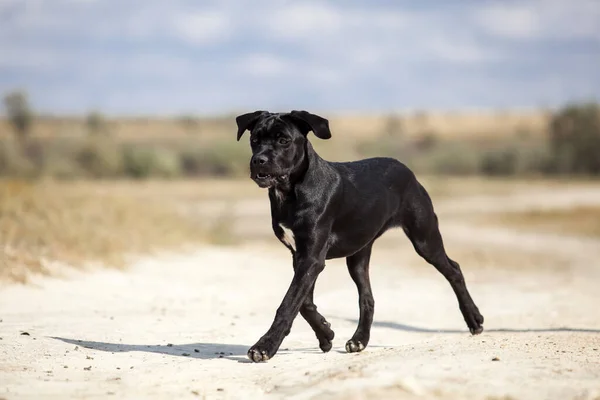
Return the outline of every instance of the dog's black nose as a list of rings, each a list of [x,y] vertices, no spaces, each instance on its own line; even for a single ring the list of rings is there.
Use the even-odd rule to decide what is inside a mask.
[[[252,164],[255,165],[262,165],[266,163],[267,163],[268,159],[266,156],[262,155],[257,155],[252,157]]]

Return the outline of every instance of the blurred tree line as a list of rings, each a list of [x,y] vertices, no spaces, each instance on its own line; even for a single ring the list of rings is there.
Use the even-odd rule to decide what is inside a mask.
[[[0,175],[8,176],[17,175],[34,177],[49,175],[61,178],[108,178],[129,177],[133,178],[193,176],[215,176],[240,175],[246,173],[247,155],[233,142],[214,143],[201,148],[186,147],[175,150],[159,146],[130,145],[111,138],[109,121],[102,113],[95,111],[86,115],[85,124],[88,137],[67,145],[58,138],[53,138],[54,145],[32,139],[32,128],[35,121],[35,114],[25,91],[13,91],[4,96],[5,113],[14,133],[14,138],[0,138]],[[514,138],[506,145],[491,149],[440,144],[435,132],[425,131],[410,143],[403,136],[402,117],[395,115],[390,116],[381,136],[357,145],[357,153],[362,156],[395,156],[417,170],[429,161],[429,167],[420,168],[427,173],[450,174],[480,174],[494,176],[504,176],[530,174],[600,176],[600,107],[597,102],[568,104],[552,113],[545,137],[532,145],[526,141],[526,134]],[[199,120],[190,116],[183,116],[178,119],[189,131],[199,130]]]

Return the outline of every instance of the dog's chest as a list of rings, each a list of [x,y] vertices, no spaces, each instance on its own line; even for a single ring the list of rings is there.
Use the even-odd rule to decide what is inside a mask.
[[[296,243],[294,234],[291,228],[292,228],[297,217],[296,212],[297,211],[294,202],[288,196],[278,190],[274,190],[272,198],[273,223],[281,229],[282,234],[278,234],[280,240],[293,249],[296,250]]]
[[[273,221],[281,230],[277,235],[282,242],[288,247],[289,247],[295,251],[297,247],[295,237],[293,232],[291,228],[293,226],[294,216],[290,208],[285,210],[280,210],[279,214],[274,216],[275,220]]]
[[[295,215],[295,204],[293,200],[289,198],[286,194],[276,189],[274,189],[270,196],[272,215],[275,220],[284,225],[288,228],[290,228],[293,222]]]
[[[279,226],[283,231],[283,235],[281,239],[284,243],[285,244],[290,247],[295,251],[296,249],[296,244],[294,235],[292,230],[280,223]]]

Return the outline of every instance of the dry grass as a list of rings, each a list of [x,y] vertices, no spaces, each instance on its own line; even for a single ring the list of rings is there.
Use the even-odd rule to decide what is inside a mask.
[[[595,237],[600,237],[600,207],[594,206],[583,206],[570,209],[534,210],[523,212],[515,212],[499,214],[486,217],[486,221],[506,225],[522,230]]]
[[[235,179],[209,179],[162,181],[41,181],[34,183],[19,181],[0,180],[0,273],[0,280],[25,281],[30,272],[46,274],[51,272],[47,267],[49,261],[58,261],[82,268],[91,261],[99,261],[114,267],[123,266],[128,254],[143,254],[154,250],[173,248],[189,242],[201,242],[221,244],[233,244],[241,239],[234,234],[235,229],[245,224],[256,224],[256,215],[227,217],[227,210],[210,216],[200,213],[179,214],[176,210],[197,209],[206,201],[212,204],[216,201],[234,205],[247,200],[258,199],[267,202],[266,193],[247,178]],[[540,211],[483,216],[485,223],[493,222],[531,231],[541,230],[595,236],[600,236],[600,207],[568,210]],[[505,194],[524,189],[556,187],[561,188],[589,185],[586,181],[564,183],[559,180],[526,180],[467,178],[443,178],[432,176],[418,176],[436,202],[445,198],[459,200],[462,196]],[[475,263],[490,264],[499,260],[496,254],[492,255],[479,254]],[[264,214],[265,221],[268,225],[268,214]]]
[[[451,197],[455,198],[471,196],[481,194],[487,194],[504,195],[513,192],[525,184],[521,181],[505,179],[494,179],[479,177],[442,177],[430,175],[423,175],[417,174],[417,178],[425,188],[433,199]]]
[[[92,181],[82,181],[64,184],[82,191],[91,191],[103,195],[113,193],[118,193],[125,197],[140,199],[149,199],[155,201],[195,202],[205,200],[224,200],[247,199],[253,197],[262,197],[267,198],[266,190],[261,189],[248,177],[246,178],[218,178],[184,179],[164,181],[158,180],[152,180],[133,182],[125,180],[104,182]]]
[[[25,282],[29,273],[49,274],[48,262],[57,261],[81,268],[92,261],[98,261],[113,267],[123,266],[127,255],[145,253],[155,250],[171,248],[207,239],[204,233],[196,222],[177,214],[168,202],[154,201],[160,199],[143,199],[130,195],[125,191],[109,190],[109,184],[95,188],[90,184],[76,184],[47,182],[29,183],[21,181],[0,181],[0,279],[12,281]]]
[[[395,115],[399,120],[402,134],[409,136],[420,134],[424,132],[434,132],[441,137],[459,138],[464,139],[468,138],[503,137],[513,133],[526,133],[535,135],[544,131],[548,120],[548,113],[541,110],[493,110],[485,111],[444,112],[440,111],[420,112],[401,112]],[[209,137],[214,138],[235,137],[235,115],[216,117],[193,117],[194,124],[185,123],[182,118],[149,117],[109,119],[107,128],[115,136],[127,141],[134,140],[147,140],[155,138],[167,138],[179,140],[195,136],[205,138]],[[339,133],[345,138],[367,138],[379,135],[386,130],[391,114],[336,114],[323,111],[313,110],[329,119],[334,136]],[[33,127],[33,134],[40,137],[80,135],[87,132],[84,117],[39,117]],[[10,133],[11,129],[6,120],[0,119],[0,136]]]
[[[461,197],[465,197],[481,195],[484,196],[500,196],[518,192],[553,189],[563,191],[571,189],[594,188],[598,188],[598,180],[593,178],[567,176],[558,178],[537,177],[533,178],[512,178],[472,176],[464,177],[448,176],[450,177],[431,175],[417,174],[417,178],[423,185],[432,197],[435,203],[436,198],[451,198],[458,199]]]
[[[409,112],[399,113],[395,115],[399,119],[400,130],[403,135],[412,136],[426,132],[433,132],[441,138],[467,139],[480,138],[494,138],[506,136],[512,134],[526,134],[537,135],[543,132],[547,124],[549,114],[541,110],[491,110],[489,111],[472,111],[450,112],[437,111]],[[366,137],[375,136],[385,131],[391,115],[373,115],[334,115],[329,118],[333,133],[338,132],[343,133],[345,137]]]
[[[507,195],[521,190],[536,189],[534,188],[545,189],[552,187],[565,188],[565,183],[555,179],[540,178],[536,179],[525,179],[495,178],[475,176],[467,177],[443,177],[432,175],[425,175],[417,174],[417,178],[423,185],[434,200],[437,198],[456,198],[480,195]],[[578,181],[574,180],[570,182],[572,186],[585,186],[587,182],[582,180]]]

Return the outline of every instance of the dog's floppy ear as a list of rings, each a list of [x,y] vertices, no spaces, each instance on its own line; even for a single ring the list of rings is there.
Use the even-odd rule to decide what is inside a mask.
[[[266,111],[255,111],[255,112],[243,114],[236,117],[236,121],[238,129],[237,132],[237,140],[239,141],[241,137],[246,130],[252,130],[256,123],[262,115],[269,113]]]
[[[331,138],[331,134],[328,120],[317,115],[312,114],[305,111],[292,110],[289,114],[298,124],[301,131],[304,135],[311,131],[319,138],[323,139],[327,139]]]

